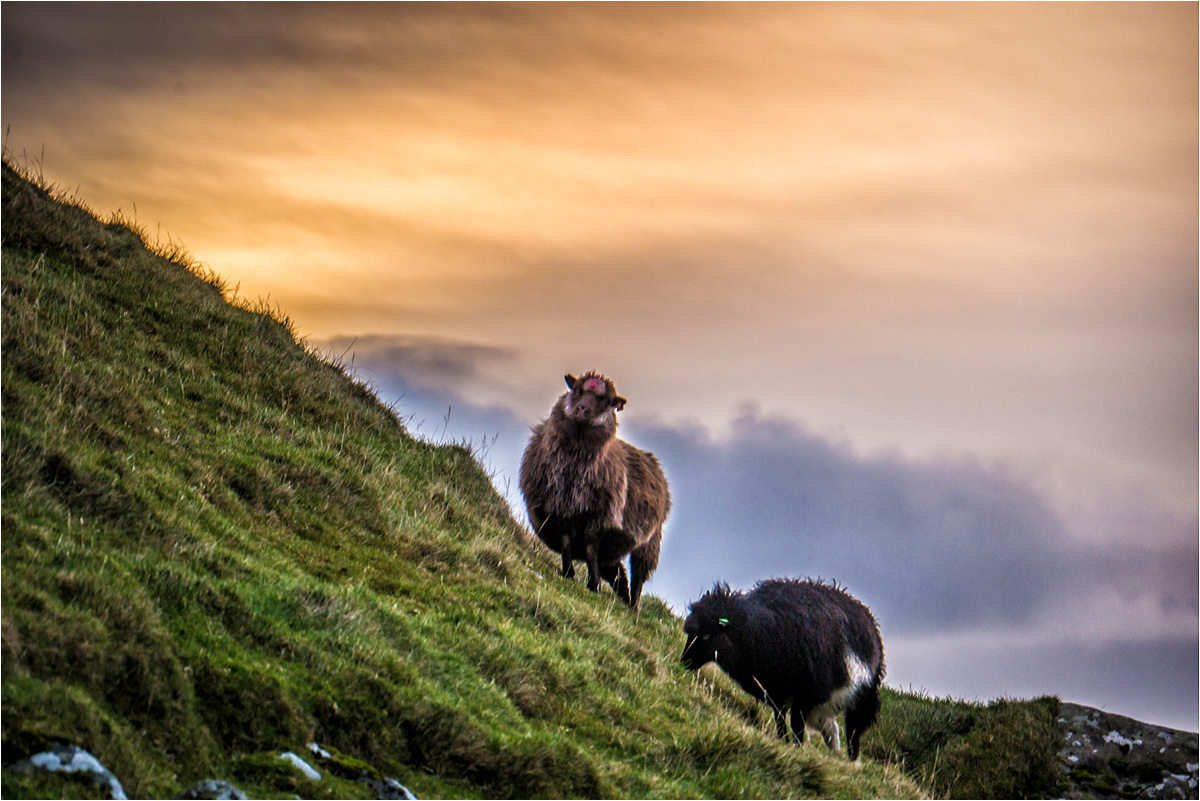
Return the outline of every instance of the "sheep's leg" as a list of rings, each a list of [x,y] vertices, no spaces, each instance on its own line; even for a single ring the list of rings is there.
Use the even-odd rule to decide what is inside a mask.
[[[852,729],[847,723],[847,751],[849,760],[853,762],[858,760],[859,756],[860,745],[859,741],[863,731],[862,729]]]
[[[615,582],[612,585],[615,593],[619,599],[628,604],[631,604],[630,588],[630,582],[623,563],[617,562],[617,574]]]
[[[632,551],[630,555],[630,577],[629,600],[631,608],[637,610],[642,591],[643,585],[656,568],[659,560],[661,541],[661,529],[658,529],[646,542]]]
[[[560,553],[561,557],[561,575],[567,578],[573,578],[574,574],[572,549],[571,544],[571,528],[566,521],[555,515],[546,515],[540,507],[532,507],[530,511],[530,519],[535,528],[535,532],[539,539],[551,549]]]
[[[601,565],[601,577],[612,586],[615,593],[623,602],[629,604],[629,586],[628,577],[623,564],[619,562]]]
[[[593,541],[588,543],[585,550],[585,559],[588,569],[587,587],[590,592],[598,592],[601,573],[598,560],[598,545]]]
[[[862,734],[876,720],[880,707],[880,700],[878,687],[873,684],[862,689],[847,706],[845,715],[846,719],[847,747],[848,756],[851,761],[857,760],[859,755],[859,742]]]
[[[836,717],[830,717],[822,725],[821,730],[823,738],[828,748],[835,751],[840,750],[841,746],[840,739],[840,732]]]
[[[571,540],[569,536],[564,535],[562,539],[562,545],[561,549],[562,563],[561,572],[563,576],[569,579],[573,578],[575,574],[573,563],[571,547]]]
[[[782,707],[774,707],[774,715],[776,727],[776,733],[779,738],[786,741],[794,737],[796,744],[802,743],[804,739],[804,728],[803,723],[797,728],[791,720],[791,706],[784,706]]]
[[[630,559],[630,583],[628,595],[628,602],[635,611],[638,607],[644,583],[655,566],[649,566],[647,560],[635,550]]]

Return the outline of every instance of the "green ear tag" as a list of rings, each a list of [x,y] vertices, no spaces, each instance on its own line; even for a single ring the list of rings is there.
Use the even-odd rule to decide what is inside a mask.
[[[729,622],[727,618],[720,618],[719,617],[718,622],[721,626],[726,626]]]

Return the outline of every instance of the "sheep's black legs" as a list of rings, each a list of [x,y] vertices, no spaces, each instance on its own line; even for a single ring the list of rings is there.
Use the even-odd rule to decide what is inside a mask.
[[[630,600],[628,576],[622,563],[618,562],[600,566],[601,577],[611,585],[618,598],[629,605]]]
[[[630,565],[630,584],[628,598],[631,608],[637,609],[645,580],[653,568],[648,567],[644,559],[639,559],[636,552],[631,556]]]
[[[627,604],[631,604],[630,585],[630,581],[623,564],[618,561],[616,579],[612,584],[614,591],[618,598]]]
[[[848,756],[851,761],[857,760],[859,753],[859,741],[862,734],[875,720],[879,711],[881,704],[878,687],[874,685],[863,689],[848,705],[845,712],[847,745]]]
[[[561,554],[562,558],[562,564],[561,571],[563,576],[567,578],[573,578],[575,573],[573,565],[570,538],[565,536],[563,539]]]
[[[590,592],[598,592],[601,573],[598,562],[598,548],[594,541],[588,544],[585,551],[585,559],[588,569],[587,587]]]
[[[610,528],[572,538],[569,534],[563,534],[561,540],[553,539],[549,541],[561,543],[562,575],[567,578],[574,578],[573,559],[584,559],[588,569],[587,586],[590,591],[597,592],[601,578],[611,586],[618,598],[636,610],[644,583],[657,566],[662,533],[656,533],[648,542],[630,551],[635,540],[631,534],[619,528]],[[630,569],[627,573],[621,558],[624,553],[630,553]]]
[[[658,562],[661,539],[661,531],[654,534],[646,543],[631,551],[630,560],[630,576],[629,599],[630,606],[636,610],[638,606],[644,583],[657,566]]]
[[[791,707],[778,707],[772,704],[777,736],[781,739],[787,741],[793,738],[797,744],[801,744],[804,739],[804,727],[802,723],[798,728],[791,724]]]

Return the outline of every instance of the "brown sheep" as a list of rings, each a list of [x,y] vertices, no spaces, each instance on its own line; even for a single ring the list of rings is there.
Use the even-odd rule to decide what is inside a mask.
[[[617,422],[615,412],[623,409],[627,400],[617,395],[612,380],[591,371],[578,380],[572,375],[564,376],[569,390],[558,399],[548,418],[535,427],[520,464],[520,484],[531,524],[540,539],[550,548],[562,555],[562,576],[574,577],[573,559],[583,559],[588,567],[588,589],[596,592],[603,577],[620,598],[636,610],[644,583],[658,566],[663,526],[671,504],[666,478],[656,458],[616,437]],[[627,554],[631,558],[628,577],[622,561]]]

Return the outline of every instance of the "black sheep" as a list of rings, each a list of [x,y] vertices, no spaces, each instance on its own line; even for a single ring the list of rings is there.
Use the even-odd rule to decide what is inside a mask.
[[[748,693],[772,706],[778,735],[786,739],[789,729],[799,743],[803,741],[805,724],[821,732],[829,748],[840,748],[837,714],[844,709],[849,758],[858,759],[860,735],[875,721],[880,707],[879,689],[885,672],[882,643],[877,623],[867,607],[833,584],[810,580],[775,579],[759,582],[750,593],[734,592],[722,582],[691,604],[684,628],[687,640],[681,660],[692,671],[713,660]]]

